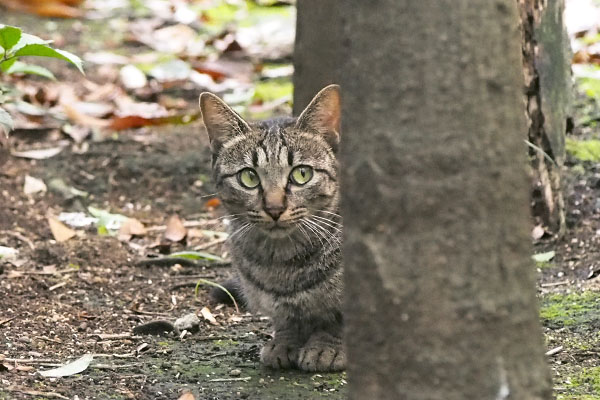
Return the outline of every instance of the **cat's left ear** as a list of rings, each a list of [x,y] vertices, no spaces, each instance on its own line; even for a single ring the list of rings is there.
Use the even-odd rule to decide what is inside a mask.
[[[250,128],[248,124],[233,110],[218,97],[211,93],[205,92],[200,95],[199,102],[203,120],[207,130],[210,142],[211,149],[213,153],[217,153],[224,142],[231,136],[248,132]]]
[[[321,90],[299,116],[295,127],[302,130],[314,131],[322,135],[335,152],[337,149],[340,141],[341,119],[341,110],[340,87],[334,84],[326,87]]]

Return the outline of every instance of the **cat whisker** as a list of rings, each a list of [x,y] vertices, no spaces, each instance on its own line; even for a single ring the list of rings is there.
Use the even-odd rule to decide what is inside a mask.
[[[229,235],[228,239],[231,239],[237,235],[241,235],[245,232],[247,231],[248,227],[250,227],[253,225],[249,222],[247,222],[242,225],[230,235]]]
[[[313,222],[317,223],[319,225],[325,225],[331,228],[340,233],[342,233],[342,230],[338,227],[326,221],[329,221],[327,220],[315,220],[313,219]],[[310,219],[315,218],[317,216],[312,216]]]
[[[312,240],[310,236],[306,231],[303,226],[301,220],[300,223],[296,225],[298,229],[308,240],[311,245],[313,245],[313,244]]]
[[[301,224],[313,233],[319,241],[322,247],[324,244],[321,237],[321,236],[311,225],[308,221],[302,219]]]
[[[341,218],[342,218],[342,216],[334,212],[329,211],[325,210],[317,210],[317,212],[320,212],[330,214],[336,217]]]
[[[236,214],[232,214],[226,215],[216,218],[217,220],[226,219],[228,218],[242,216],[248,214],[246,213],[240,213]]]
[[[332,243],[332,239],[338,246],[341,245],[341,240],[334,234],[319,223],[318,221],[309,219],[306,221],[309,222],[316,229],[320,231],[323,235],[325,239],[331,247],[333,247]],[[339,231],[341,234],[341,230],[334,228],[335,229]]]
[[[318,233],[319,237],[322,237],[325,241],[331,247],[333,247],[331,240],[336,238],[334,237],[336,236],[332,236],[331,232],[326,229],[314,221],[309,219],[304,220],[312,227],[314,232]]]
[[[315,218],[321,221],[330,223],[337,226],[341,227],[343,226],[342,223],[336,222],[328,218],[322,217],[316,215],[312,215],[311,218]]]

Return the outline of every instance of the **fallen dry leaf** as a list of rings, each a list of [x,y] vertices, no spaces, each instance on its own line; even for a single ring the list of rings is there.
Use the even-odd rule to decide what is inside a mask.
[[[537,240],[543,237],[545,233],[545,232],[544,228],[540,225],[538,225],[533,228],[531,235],[534,240]]]
[[[50,158],[60,153],[66,146],[59,146],[55,147],[42,149],[36,149],[21,151],[12,151],[11,155],[16,157],[32,159],[41,160]]]
[[[182,240],[186,237],[187,230],[184,226],[182,220],[176,215],[172,215],[168,220],[166,225],[166,229],[164,234],[164,238],[169,240],[173,242],[178,242]]]
[[[194,395],[190,392],[185,392],[177,399],[180,400],[195,400],[195,399]]]
[[[134,236],[142,236],[146,234],[146,230],[144,226],[141,222],[134,218],[129,218],[123,222],[119,230],[118,237],[120,241],[126,241],[130,240]]]
[[[81,17],[82,13],[81,11],[74,7],[84,0],[0,0],[0,4],[10,9],[22,11],[48,17],[71,18]]]
[[[57,219],[54,217],[48,217],[48,222],[52,233],[54,237],[57,242],[62,242],[66,241],[70,239],[76,235],[75,231],[69,228]]]
[[[23,187],[24,194],[29,195],[40,192],[47,192],[47,187],[43,181],[43,180],[35,178],[29,175],[25,175],[24,189]]]
[[[208,308],[209,307],[203,307],[200,311],[200,312],[204,319],[208,321],[212,324],[214,325],[218,325],[218,323],[215,318],[211,312]]]
[[[109,125],[110,121],[87,115],[79,111],[76,107],[69,104],[64,104],[63,102],[62,106],[65,112],[69,119],[78,124],[91,127],[105,127]]]
[[[206,200],[205,207],[208,208],[214,208],[218,207],[221,203],[219,199],[218,198],[214,198],[207,201]]]
[[[39,371],[39,374],[45,377],[49,377],[54,378],[74,375],[85,371],[93,360],[93,354],[86,354],[78,359],[72,362],[57,368],[43,371]]]

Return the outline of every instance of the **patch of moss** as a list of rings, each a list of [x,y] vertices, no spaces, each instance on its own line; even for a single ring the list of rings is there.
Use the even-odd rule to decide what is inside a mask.
[[[592,322],[600,320],[600,292],[586,291],[580,293],[560,294],[556,294],[545,296],[542,300],[540,312],[540,316],[545,326],[553,328],[568,327],[574,327],[586,324],[593,328]]]
[[[576,376],[572,378],[570,387],[582,387],[587,389],[592,392],[600,393],[600,367],[591,367],[582,369],[580,373]]]
[[[225,349],[234,346],[238,346],[240,343],[237,341],[230,339],[219,339],[217,340],[213,340],[212,343],[216,346],[218,346]]]
[[[567,137],[565,145],[566,145],[566,151],[573,157],[581,161],[589,161],[596,162],[600,161],[600,140],[595,139],[587,140],[577,140]]]

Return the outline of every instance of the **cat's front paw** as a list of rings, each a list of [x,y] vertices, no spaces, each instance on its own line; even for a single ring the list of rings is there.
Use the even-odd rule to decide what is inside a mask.
[[[260,356],[261,362],[266,366],[277,369],[288,369],[296,367],[296,361],[298,357],[298,346],[284,340],[273,339],[265,344],[261,351]]]
[[[316,372],[325,372],[340,371],[346,369],[346,355],[341,340],[327,335],[314,335],[300,350],[298,356],[298,368],[305,371]]]

